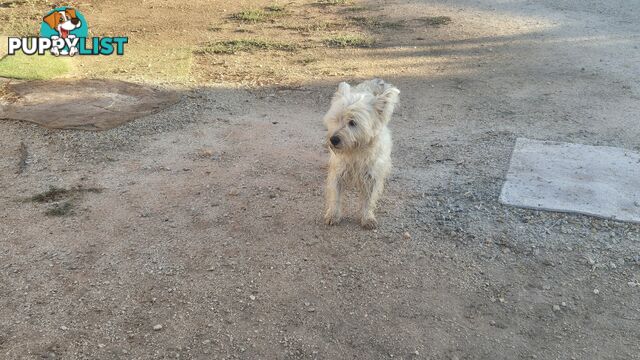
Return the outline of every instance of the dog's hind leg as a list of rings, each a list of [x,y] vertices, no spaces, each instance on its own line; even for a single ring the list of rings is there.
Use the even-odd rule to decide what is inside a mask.
[[[361,190],[362,194],[361,221],[361,226],[366,229],[373,229],[377,227],[377,221],[374,213],[379,199],[384,189],[384,178],[370,177],[363,185]]]
[[[330,164],[327,180],[325,198],[326,196],[326,210],[324,218],[325,225],[337,225],[341,220],[341,208],[343,184],[342,185],[343,180],[339,174],[337,168],[332,164]]]

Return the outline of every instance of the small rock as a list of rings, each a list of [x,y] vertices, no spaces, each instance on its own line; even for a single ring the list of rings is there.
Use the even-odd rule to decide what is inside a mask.
[[[631,287],[636,287],[640,285],[639,283],[630,281],[629,283],[628,281],[628,285]]]
[[[311,307],[310,309],[309,307],[307,311],[310,312],[315,312],[315,308]]]
[[[411,238],[411,236],[409,232],[405,231],[403,234],[403,238],[406,240],[410,240]]]
[[[208,340],[205,340],[201,343],[205,345],[210,343],[211,341],[207,339]]]
[[[252,301],[256,300],[256,297],[254,295],[250,295],[249,297]]]
[[[103,348],[107,345],[101,343],[99,344],[98,345],[99,348]]]
[[[63,331],[67,331],[69,329],[64,325],[59,328]]]
[[[567,305],[567,303],[566,302],[562,302],[561,305],[562,307],[566,307]]]
[[[553,311],[554,311],[556,312],[561,310],[560,306],[558,305],[553,305]]]
[[[593,292],[593,293],[597,295],[601,292],[597,289],[594,289]]]
[[[163,329],[163,326],[160,324],[156,324],[158,325],[154,325],[153,328],[154,331],[159,331]]]

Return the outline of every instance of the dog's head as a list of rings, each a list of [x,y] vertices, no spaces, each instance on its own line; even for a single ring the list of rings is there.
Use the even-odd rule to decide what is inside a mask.
[[[55,11],[49,14],[43,18],[43,21],[48,24],[51,28],[55,30],[59,33],[61,37],[65,38],[68,36],[69,32],[77,28],[81,27],[82,24],[80,19],[77,17],[75,9],[69,8],[59,11]]]
[[[347,152],[365,148],[370,145],[377,136],[382,128],[389,122],[395,106],[398,100],[399,90],[391,85],[382,83],[381,92],[361,91],[353,91],[348,83],[342,82],[333,97],[331,106],[324,118],[324,123],[327,129],[327,145],[334,151]]]

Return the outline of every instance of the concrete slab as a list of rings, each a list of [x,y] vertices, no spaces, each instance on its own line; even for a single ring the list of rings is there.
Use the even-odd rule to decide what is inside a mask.
[[[517,138],[505,182],[500,195],[500,202],[504,204],[533,209],[577,213],[615,220],[640,223],[640,153],[620,148],[534,140],[523,138]]]

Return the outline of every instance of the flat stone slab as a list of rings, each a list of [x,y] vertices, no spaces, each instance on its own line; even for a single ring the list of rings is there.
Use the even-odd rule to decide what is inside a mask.
[[[180,97],[178,93],[117,80],[101,80],[86,79],[82,80],[70,80],[12,81],[5,85],[5,99],[0,105],[0,118],[27,121],[54,129],[106,130],[113,128],[138,118],[158,112],[179,101]]]
[[[500,196],[500,203],[524,208],[584,214],[603,218],[629,222],[640,223],[640,153],[620,148],[534,140],[518,137],[513,151],[509,169]]]

